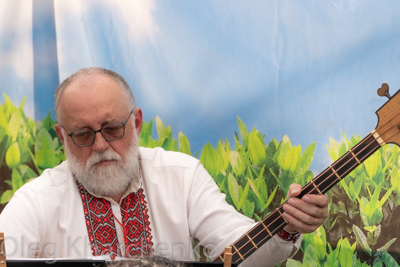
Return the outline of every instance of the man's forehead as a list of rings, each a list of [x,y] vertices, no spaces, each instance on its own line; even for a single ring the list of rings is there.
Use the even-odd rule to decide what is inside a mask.
[[[62,102],[66,98],[69,102],[72,99],[78,99],[86,97],[90,99],[97,99],[103,96],[109,97],[114,96],[112,100],[117,100],[114,98],[127,98],[123,90],[119,84],[113,79],[105,75],[98,75],[91,74],[93,75],[78,78],[70,83],[64,90],[61,99]]]
[[[93,86],[100,86],[101,84],[108,83],[112,84],[121,89],[117,81],[108,75],[101,73],[92,73],[77,77],[72,81],[71,81],[69,85],[64,89],[67,90],[68,88],[83,87],[93,88]]]
[[[94,79],[93,75],[90,79],[84,79],[84,77],[71,83],[65,90],[61,99],[61,113],[65,113],[62,115],[85,113],[92,113],[92,111],[99,111],[101,110],[106,111],[111,110],[117,113],[123,109],[129,110],[130,107],[125,94],[118,84],[112,80],[104,80],[102,76],[98,79]]]

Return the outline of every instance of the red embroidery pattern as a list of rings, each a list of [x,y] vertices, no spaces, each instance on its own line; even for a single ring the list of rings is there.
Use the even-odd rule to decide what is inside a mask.
[[[113,214],[111,208],[110,202],[101,198],[97,198],[90,194],[82,185],[78,184],[78,188],[80,193],[83,206],[88,234],[92,250],[94,256],[105,255],[109,255],[112,260],[117,256],[121,256],[121,252],[119,243],[117,237]],[[126,251],[127,256],[151,253],[152,244],[153,246],[150,225],[148,219],[146,202],[144,199],[143,189],[140,189],[137,194],[140,200],[139,202],[135,193],[132,193],[122,200],[121,207],[121,212],[124,228]]]
[[[121,207],[122,223],[125,227],[124,228],[125,233],[126,252],[128,256],[141,255],[149,255],[152,251],[152,239],[151,230],[149,226],[150,224],[148,220],[147,207],[147,203],[144,199],[143,189],[140,189],[136,194],[132,193],[122,200]]]
[[[279,237],[283,239],[284,240],[288,241],[292,241],[294,244],[297,241],[301,234],[298,232],[294,233],[290,233],[283,229],[277,233]]]

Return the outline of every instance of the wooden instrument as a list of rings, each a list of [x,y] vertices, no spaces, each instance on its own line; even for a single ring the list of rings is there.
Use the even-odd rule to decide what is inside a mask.
[[[400,90],[396,92],[392,97],[389,93],[389,87],[385,82],[378,90],[378,95],[390,98],[376,113],[378,117],[378,123],[376,128],[360,142],[317,176],[313,180],[303,187],[302,191],[298,198],[308,194],[324,194],[345,177],[378,149],[386,144],[391,143],[398,145],[400,144]],[[231,245],[232,249],[232,262],[238,264],[242,262],[261,246],[288,224],[282,217],[283,209],[283,204]],[[212,260],[214,262],[224,262],[224,252]]]

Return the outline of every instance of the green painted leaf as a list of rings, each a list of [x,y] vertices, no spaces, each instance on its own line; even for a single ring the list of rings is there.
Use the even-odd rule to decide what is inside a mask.
[[[362,187],[364,183],[364,176],[360,175],[359,174],[356,178],[354,183],[352,187],[352,191],[353,191],[355,195],[359,195]],[[351,198],[354,200],[355,198],[356,197]]]
[[[38,176],[29,166],[25,165],[19,165],[18,170],[21,175],[23,181],[25,182],[31,178],[36,178]]]
[[[10,190],[5,191],[1,196],[0,203],[0,204],[4,204],[10,201],[14,193],[14,191]]]
[[[250,218],[254,215],[254,203],[252,203],[246,199],[243,205],[242,210],[244,215]]]
[[[19,148],[18,143],[14,143],[7,149],[6,156],[6,163],[9,168],[12,169],[16,167],[20,164],[20,152]]]
[[[161,133],[160,132],[159,138],[162,149],[163,148],[166,150],[173,151],[177,151],[177,141],[173,138],[172,133],[171,127],[169,126],[165,128],[164,129]]]
[[[5,107],[5,114],[7,117],[14,113],[17,109],[17,108],[12,102],[10,98],[5,94],[3,94],[3,96],[5,100],[4,104],[3,104]]]
[[[257,135],[253,132],[251,132],[249,136],[249,143],[248,147],[250,154],[250,158],[253,164],[260,166],[264,165],[266,161],[266,153],[265,148],[263,144]]]
[[[23,111],[23,108],[25,104],[26,100],[26,96],[24,96],[22,101],[19,107],[20,110]]]
[[[278,147],[278,151],[277,152],[274,156],[274,161],[278,163],[279,166],[283,166],[285,161],[286,155],[292,146],[289,138],[285,135],[281,141]]]
[[[344,155],[347,151],[348,150],[346,144],[343,142],[342,142],[339,147],[338,155],[338,159],[339,158]]]
[[[229,153],[230,163],[234,172],[235,175],[237,176],[241,176],[244,172],[246,168],[246,164],[245,163],[242,159],[239,153],[239,152],[232,150]]]
[[[279,145],[276,139],[274,137],[269,143],[266,149],[267,158],[272,160],[273,157],[277,151]]]
[[[373,178],[376,174],[378,170],[379,166],[381,169],[381,155],[379,151],[380,150],[378,150],[367,159],[365,160],[364,165],[367,173],[370,178]]]
[[[14,142],[17,140],[18,134],[19,134],[22,120],[22,116],[21,115],[20,110],[14,110],[16,111],[12,113],[10,120],[8,130],[9,128],[9,133],[12,141]]]
[[[200,159],[200,161],[205,168],[210,174],[213,177],[217,176],[219,170],[218,169],[219,164],[218,163],[218,157],[217,153],[214,149],[210,143],[207,143],[203,148],[201,152]]]
[[[281,166],[282,169],[287,171],[294,172],[297,166],[301,153],[301,147],[299,146],[292,146],[289,150],[285,157],[282,165]]]
[[[256,196],[255,202],[255,207],[257,212],[261,212],[264,210],[262,210],[265,204],[263,197],[261,194],[260,194],[258,189],[254,183],[251,179],[248,179],[248,185],[249,183],[252,190],[252,191]]]
[[[266,182],[264,177],[263,176],[265,169],[265,167],[263,167],[261,171],[259,176],[258,177],[255,181],[257,187],[259,192],[262,197],[265,203],[266,200],[267,202],[268,196],[268,190]]]
[[[53,121],[51,117],[51,110],[47,115],[42,121],[43,126],[46,130],[46,131],[50,132],[52,129],[53,125]]]
[[[330,147],[326,146],[328,151],[330,155],[332,160],[335,161],[338,159],[339,151],[339,145],[331,136],[330,139]]]
[[[390,189],[386,191],[385,195],[379,200],[378,207],[381,208],[382,208],[385,203],[390,197],[394,188],[390,188]]]
[[[0,143],[0,165],[1,167],[1,163],[2,163],[7,150],[7,146],[8,142],[9,139],[7,135],[4,135],[1,140]]]
[[[395,192],[400,192],[400,174],[398,169],[396,165],[394,165],[390,174],[390,181]]]
[[[339,258],[340,266],[351,266],[351,263],[350,265],[348,264],[352,262],[352,256],[353,254],[351,250],[350,244],[347,238],[342,240],[340,249],[339,254]]]
[[[310,182],[311,182],[311,181],[314,177],[314,175],[312,171],[311,170],[307,170],[304,174],[303,177],[303,181],[300,183],[304,185]]]
[[[230,149],[229,144],[228,142],[227,145],[227,150],[226,150],[222,141],[220,139],[217,145],[216,151],[218,155],[220,160],[220,164],[219,168],[222,170],[227,170],[229,166],[230,161],[229,154]]]
[[[368,255],[372,256],[372,251],[367,241],[367,239],[363,232],[362,232],[360,228],[355,225],[353,225],[353,230],[356,237],[356,239],[358,243],[367,254],[368,252]]]
[[[159,139],[161,140],[164,135],[165,137],[164,130],[165,132],[165,127],[160,117],[156,116],[156,128]]]
[[[50,168],[56,166],[59,162],[59,161],[56,156],[53,147],[53,140],[49,133],[44,129],[46,128],[43,128],[38,132],[35,144],[36,163],[39,168],[43,169]]]
[[[393,257],[386,251],[382,254],[382,256],[381,257],[383,261],[386,265],[386,266],[395,267],[399,267],[399,265]]]
[[[313,241],[313,245],[314,247],[319,260],[324,260],[326,255],[326,246],[325,248],[324,243],[321,237],[317,235],[315,235]]]
[[[240,191],[239,186],[235,178],[230,174],[228,176],[228,186],[230,195],[234,204],[236,208],[239,206],[240,196]]]
[[[0,106],[0,139],[3,138],[5,137],[3,136],[7,136],[9,135],[8,124],[8,119],[4,113],[1,107],[3,106]]]
[[[301,175],[305,173],[309,168],[313,159],[316,146],[316,145],[315,141],[314,143],[310,144],[305,150],[302,156],[301,157],[298,168],[298,174]],[[301,152],[301,148],[300,146],[300,150]]]
[[[278,187],[275,187],[275,188],[268,198],[263,208],[264,211],[271,203],[274,199],[275,195],[277,191]]]
[[[354,146],[360,142],[361,138],[357,133],[356,137],[354,137],[352,136],[350,140],[349,150],[350,149],[354,147]]]
[[[317,267],[319,262],[317,254],[313,245],[309,244],[311,245],[308,245],[304,253],[303,261],[303,265],[309,267]]]
[[[152,119],[148,122],[150,123],[146,123],[144,120],[142,123],[142,127],[140,135],[139,144],[140,146],[147,147],[151,147],[152,135],[153,119]]]
[[[384,252],[388,251],[389,247],[398,239],[396,238],[392,238],[392,239],[388,241],[385,245],[378,249],[376,254],[379,256],[380,255],[383,253],[386,253]]]
[[[248,140],[249,135],[246,127],[242,120],[241,120],[239,116],[238,119],[238,124],[240,135],[242,139],[244,147],[245,146],[247,146]]]
[[[371,226],[379,224],[382,220],[383,218],[383,214],[381,209],[373,209],[373,212],[370,218],[369,219],[369,224],[367,225]]]
[[[248,195],[249,191],[249,183],[247,183],[240,197],[239,204],[238,202],[237,210],[240,210],[242,207]]]
[[[190,146],[188,138],[181,132],[180,131],[178,135],[179,145],[179,151],[186,154],[191,155]]]
[[[286,262],[286,267],[303,267],[303,264],[300,262],[292,259],[288,259]]]
[[[15,192],[17,190],[24,184],[22,178],[20,174],[17,170],[18,169],[13,169],[12,172],[12,180],[11,178],[12,184],[12,190]]]

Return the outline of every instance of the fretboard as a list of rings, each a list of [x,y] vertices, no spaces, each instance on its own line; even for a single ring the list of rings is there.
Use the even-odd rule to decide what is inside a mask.
[[[303,188],[299,198],[307,194],[324,194],[345,177],[384,144],[376,135],[371,133],[355,146],[342,156],[305,186]],[[276,209],[244,235],[234,243],[231,245],[232,249],[232,262],[239,264],[288,224],[282,217],[283,209],[283,204]],[[222,253],[212,261],[214,262],[224,262],[224,253]]]

